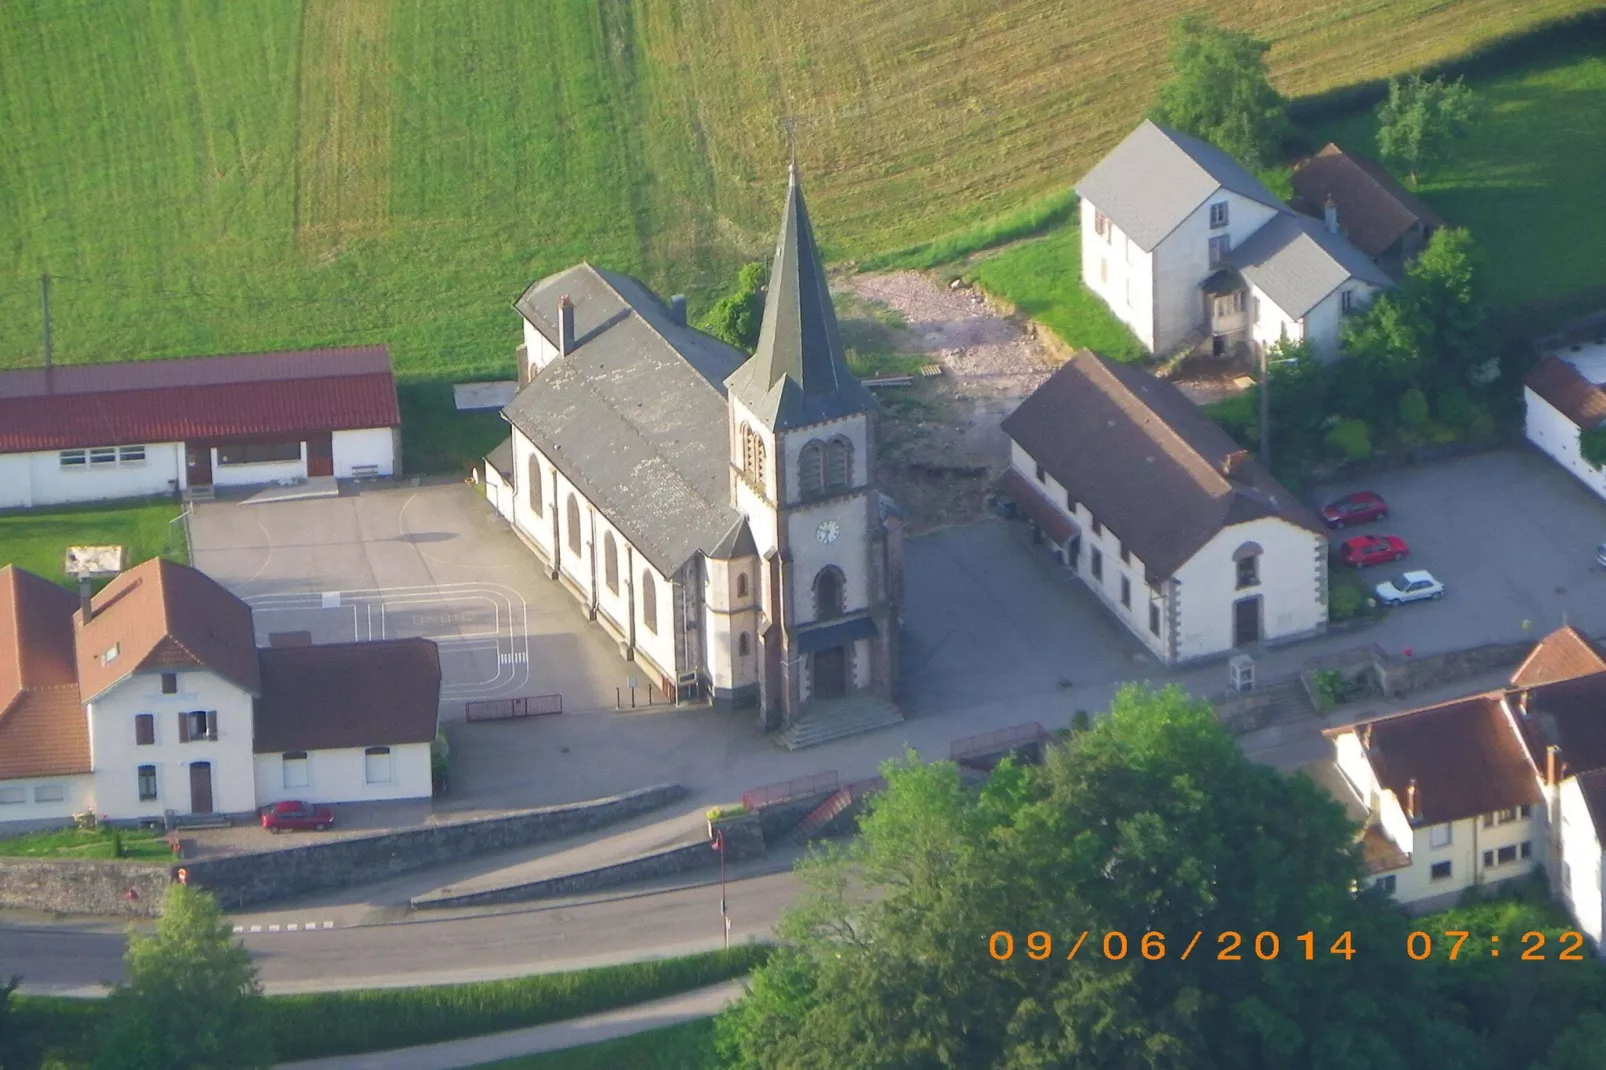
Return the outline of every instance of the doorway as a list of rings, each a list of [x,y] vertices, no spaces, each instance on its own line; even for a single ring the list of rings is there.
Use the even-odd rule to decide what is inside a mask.
[[[1262,596],[1257,595],[1234,602],[1234,646],[1239,647],[1259,643],[1261,636]]]
[[[211,451],[209,446],[190,443],[186,445],[186,485],[190,487],[210,487],[213,482]]]
[[[332,434],[327,432],[310,435],[307,440],[307,473],[309,477],[332,476],[334,472],[332,453]]]
[[[191,798],[191,812],[199,814],[213,813],[212,771],[210,762],[192,762],[189,767]]]
[[[841,698],[846,695],[846,649],[839,646],[815,652],[812,657],[812,681],[811,698],[824,700]]]

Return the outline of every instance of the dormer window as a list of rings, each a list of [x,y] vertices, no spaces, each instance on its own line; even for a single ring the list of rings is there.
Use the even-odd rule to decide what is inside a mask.
[[[1228,202],[1222,201],[1210,205],[1209,218],[1209,224],[1212,229],[1227,227],[1229,220],[1229,207]]]
[[[103,653],[101,659],[103,665],[107,665],[116,660],[120,653],[120,644],[115,644]]]

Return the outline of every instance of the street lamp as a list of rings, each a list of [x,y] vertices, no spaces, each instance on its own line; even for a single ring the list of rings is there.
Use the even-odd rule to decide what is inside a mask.
[[[720,881],[721,885],[720,912],[723,921],[724,937],[724,947],[728,952],[731,926],[727,911],[726,884],[726,855],[724,834],[723,830],[716,830],[710,847],[720,855]]]

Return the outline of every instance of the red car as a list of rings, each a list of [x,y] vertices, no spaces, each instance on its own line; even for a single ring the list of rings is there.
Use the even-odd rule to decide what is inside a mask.
[[[333,826],[335,818],[329,809],[297,801],[281,801],[263,809],[261,816],[261,826],[276,834],[286,830],[313,830],[322,831]]]
[[[1396,536],[1358,535],[1345,540],[1340,547],[1339,556],[1342,563],[1356,568],[1401,560],[1408,555],[1409,549],[1406,541]]]
[[[1368,490],[1351,494],[1324,507],[1321,512],[1324,522],[1331,528],[1342,528],[1350,524],[1362,523],[1388,518],[1389,512],[1387,504],[1380,495]]]

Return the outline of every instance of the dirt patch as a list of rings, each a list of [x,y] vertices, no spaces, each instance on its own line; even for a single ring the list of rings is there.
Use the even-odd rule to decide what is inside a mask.
[[[951,289],[925,273],[907,272],[854,275],[835,280],[836,290],[853,296],[842,322],[845,337],[869,335],[871,327],[857,320],[874,318],[874,336],[893,356],[888,370],[902,373],[923,364],[940,366],[941,375],[912,374],[912,385],[875,389],[883,408],[879,444],[881,485],[908,514],[912,534],[972,521],[985,515],[992,481],[1008,463],[1008,442],[1000,428],[1001,420],[1046,379],[1058,363],[1029,327],[995,309],[973,288]],[[899,365],[896,356],[923,358]],[[856,313],[858,302],[870,307],[862,317]],[[888,310],[896,315],[874,315],[874,309]]]

